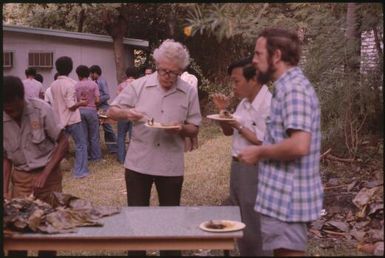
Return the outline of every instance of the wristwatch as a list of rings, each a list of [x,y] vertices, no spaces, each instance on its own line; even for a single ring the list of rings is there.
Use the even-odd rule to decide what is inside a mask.
[[[242,125],[237,129],[240,134],[241,134],[241,130],[245,127]]]

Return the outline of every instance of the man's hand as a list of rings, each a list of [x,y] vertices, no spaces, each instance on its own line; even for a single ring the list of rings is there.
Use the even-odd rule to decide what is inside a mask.
[[[43,171],[40,175],[36,177],[33,183],[33,189],[40,189],[44,187],[47,180],[47,178],[49,174],[50,173],[45,172],[45,170],[43,170]]]
[[[221,93],[215,93],[210,97],[212,97],[214,105],[215,105],[217,109],[222,110],[226,109],[229,106],[230,102],[230,98]]]
[[[137,121],[143,118],[144,116],[145,118],[145,113],[143,113],[134,109],[129,109],[127,113],[127,119],[133,121]]]
[[[243,149],[238,156],[238,159],[242,162],[249,165],[254,165],[261,160],[262,156],[261,157],[262,151],[262,147],[260,146],[251,145],[253,146],[248,146]]]
[[[4,200],[10,200],[11,198],[11,193],[8,191],[5,192],[4,190],[3,195]]]
[[[237,130],[238,130],[241,125],[240,122],[239,122],[235,120],[230,120],[226,121],[219,121],[219,123],[227,125]]]

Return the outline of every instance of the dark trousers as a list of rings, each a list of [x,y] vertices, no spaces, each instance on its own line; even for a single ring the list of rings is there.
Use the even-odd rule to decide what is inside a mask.
[[[102,125],[104,132],[104,139],[109,153],[117,153],[117,142],[116,144],[117,138],[110,123],[103,123]]]
[[[149,206],[150,202],[152,184],[155,183],[158,195],[159,201],[159,206],[179,206],[180,204],[181,191],[183,182],[183,176],[174,176],[170,177],[164,176],[156,176],[143,174],[127,169],[126,169],[125,173],[125,177],[127,193],[127,200],[128,206]],[[160,251],[160,256],[181,256],[181,251]],[[129,251],[128,254],[130,256],[143,256],[147,255],[145,251]]]

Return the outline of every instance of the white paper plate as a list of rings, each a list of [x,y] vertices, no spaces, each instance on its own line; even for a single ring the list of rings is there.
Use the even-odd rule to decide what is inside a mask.
[[[219,223],[225,226],[221,229],[217,229],[208,227],[208,226],[210,223],[210,221],[206,221],[200,224],[199,227],[201,229],[208,232],[229,232],[242,230],[246,225],[243,223],[238,221],[226,220],[214,220],[215,223]]]
[[[151,128],[166,129],[175,129],[180,128],[180,125],[162,125],[162,124],[158,122],[154,122],[153,125],[151,125],[146,122],[145,125],[147,127]]]
[[[231,118],[224,118],[219,116],[221,115],[217,114],[213,114],[211,115],[207,115],[206,117],[213,120],[222,121],[235,121],[236,119],[236,117],[234,116]]]

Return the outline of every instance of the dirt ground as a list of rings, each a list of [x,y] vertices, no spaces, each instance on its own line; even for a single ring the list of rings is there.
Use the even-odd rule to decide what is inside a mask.
[[[383,255],[384,227],[383,202],[383,176],[384,172],[383,163],[383,147],[368,146],[366,150],[366,157],[352,161],[348,159],[342,159],[340,161],[326,155],[321,162],[321,173],[324,186],[324,215],[317,221],[313,223],[309,231],[309,239],[308,254],[312,256],[356,256]]]

